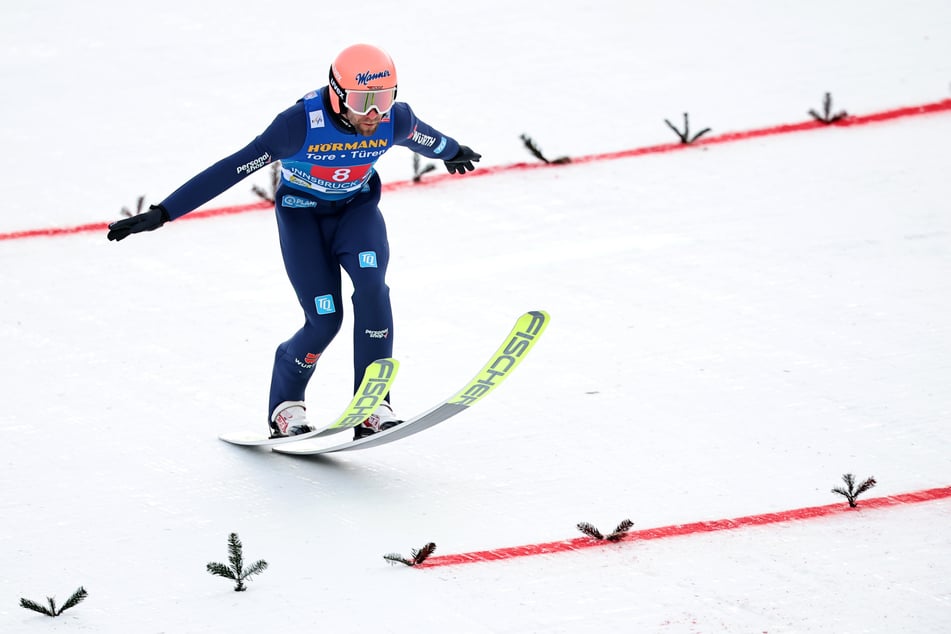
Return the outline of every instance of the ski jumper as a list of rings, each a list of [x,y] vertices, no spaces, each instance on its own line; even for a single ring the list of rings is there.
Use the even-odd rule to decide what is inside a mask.
[[[285,269],[306,318],[302,327],[276,350],[269,395],[268,416],[284,401],[303,401],[307,385],[315,370],[316,362],[340,329],[343,321],[342,268],[352,281],[354,390],[358,387],[366,368],[373,360],[392,356],[394,328],[388,288],[385,279],[390,254],[385,224],[379,209],[381,182],[373,166],[380,156],[397,144],[429,158],[453,158],[459,147],[457,142],[417,118],[408,104],[398,101],[382,120],[373,136],[362,136],[349,129],[330,108],[326,87],[309,94],[276,117],[266,130],[245,147],[208,168],[177,189],[162,202],[171,220],[181,217],[273,161],[281,160],[280,183],[275,196],[276,219]]]

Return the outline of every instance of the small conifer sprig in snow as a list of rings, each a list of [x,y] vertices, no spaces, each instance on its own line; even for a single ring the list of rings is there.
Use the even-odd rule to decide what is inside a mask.
[[[414,152],[413,157],[413,182],[420,182],[423,175],[436,169],[435,165],[431,163],[427,163],[425,166],[421,166],[420,154]]]
[[[262,188],[256,185],[252,186],[252,192],[267,202],[274,203],[276,198],[276,192],[280,184],[280,160],[271,165],[271,171],[269,189]]]
[[[547,164],[564,164],[572,162],[569,156],[565,156],[555,159],[549,159],[544,155],[535,141],[526,134],[523,133],[520,138],[525,146],[533,156]]]
[[[835,123],[847,117],[848,115],[846,111],[841,111],[833,115],[832,112],[832,101],[831,94],[827,92],[824,97],[823,106],[824,111],[821,115],[812,108],[808,112],[814,119],[827,125]]]
[[[597,540],[604,540],[612,542],[620,541],[624,536],[633,526],[633,522],[629,519],[625,519],[618,524],[614,531],[606,536],[601,533],[598,529],[591,524],[586,522],[581,522],[576,526],[581,532]]]
[[[52,617],[60,616],[64,611],[73,607],[84,600],[88,594],[86,590],[81,586],[73,593],[61,607],[57,608],[54,597],[47,597],[48,606],[41,605],[29,599],[21,598],[20,603],[21,607]]]
[[[687,112],[683,113],[684,125],[684,130],[681,131],[673,124],[669,120],[665,119],[665,123],[677,134],[680,139],[681,144],[692,144],[705,134],[712,130],[709,127],[705,128],[691,137],[689,131],[689,116]]]
[[[145,196],[138,196],[137,201],[134,213],[127,207],[123,206],[121,210],[121,215],[125,217],[131,217],[142,213],[144,206]]]
[[[244,580],[262,572],[267,568],[267,562],[263,560],[258,561],[246,568],[243,561],[242,544],[236,533],[231,533],[228,540],[229,557],[230,567],[220,563],[207,563],[207,569],[209,573],[236,581],[235,591],[246,591]]]
[[[408,566],[414,566],[422,563],[435,551],[436,547],[435,543],[430,542],[418,550],[412,550],[411,558],[407,558],[397,553],[391,553],[384,555],[384,559],[392,564],[401,563]]]
[[[850,507],[855,508],[857,505],[857,501],[858,496],[875,486],[877,483],[874,477],[868,478],[860,484],[856,486],[854,474],[849,473],[843,475],[843,480],[847,487],[836,487],[832,489],[832,492],[846,497],[849,503]]]

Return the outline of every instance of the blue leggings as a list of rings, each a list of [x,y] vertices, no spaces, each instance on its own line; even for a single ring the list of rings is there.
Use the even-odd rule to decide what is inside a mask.
[[[366,367],[376,359],[393,356],[393,321],[388,287],[385,282],[389,251],[385,224],[378,207],[381,187],[379,177],[374,175],[364,190],[342,205],[317,202],[318,207],[288,208],[282,204],[283,194],[293,194],[299,201],[302,197],[298,191],[282,188],[277,191],[276,213],[281,247],[286,272],[304,312],[305,324],[290,339],[279,345],[276,352],[270,389],[268,417],[282,401],[303,401],[307,385],[314,372],[317,360],[340,330],[343,319],[343,307],[341,267],[347,272],[354,289],[352,297],[354,330],[353,335],[354,393],[362,380]]]

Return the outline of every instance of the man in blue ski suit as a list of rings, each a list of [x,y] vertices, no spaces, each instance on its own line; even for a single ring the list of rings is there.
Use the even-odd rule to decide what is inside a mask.
[[[396,101],[396,71],[390,56],[377,47],[359,43],[342,51],[331,65],[329,84],[308,94],[274,119],[264,132],[245,147],[199,173],[147,212],[111,223],[107,239],[120,241],[132,233],[151,231],[190,212],[268,164],[280,160],[280,183],[274,199],[284,267],[306,317],[305,326],[277,348],[270,387],[268,420],[272,436],[296,435],[313,430],[306,418],[304,396],[317,360],[343,325],[341,266],[353,283],[354,359],[354,391],[361,381],[365,370],[375,359],[392,357],[394,328],[388,287],[384,281],[390,254],[385,225],[379,207],[381,183],[373,164],[394,145],[401,145],[431,159],[442,159],[450,173],[470,172],[481,156],[420,120],[406,103]],[[355,432],[356,439],[399,423],[387,400]]]

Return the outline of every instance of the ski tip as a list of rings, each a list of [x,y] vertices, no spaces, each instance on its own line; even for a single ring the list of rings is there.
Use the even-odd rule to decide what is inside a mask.
[[[526,318],[530,318],[540,320],[545,324],[550,320],[550,315],[547,311],[543,310],[532,310],[528,311],[522,315],[522,319]]]
[[[547,327],[550,320],[550,316],[548,312],[543,310],[533,310],[525,313],[521,316],[516,325],[517,329],[525,330],[535,336],[540,335]]]

